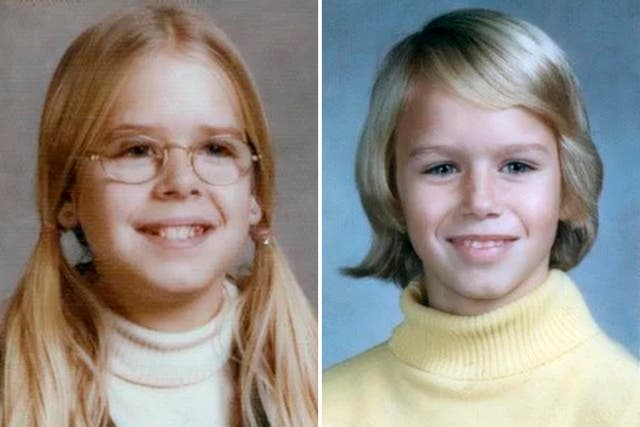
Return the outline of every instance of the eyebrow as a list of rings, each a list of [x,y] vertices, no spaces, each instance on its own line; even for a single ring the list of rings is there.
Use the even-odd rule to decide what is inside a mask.
[[[503,155],[507,155],[524,152],[533,151],[539,152],[546,155],[549,154],[549,149],[544,145],[540,143],[517,143],[501,146],[499,146],[496,151]],[[442,144],[438,144],[436,145],[423,145],[413,148],[409,153],[409,158],[415,157],[433,152],[438,153],[454,153],[458,151],[458,148],[450,145]]]
[[[151,125],[142,125],[127,123],[123,123],[110,130],[107,134],[109,138],[121,133],[134,133],[157,134],[161,133],[165,128],[161,126]],[[199,132],[208,136],[226,135],[235,137],[241,140],[246,140],[245,132],[235,127],[221,126],[200,125],[198,128]]]

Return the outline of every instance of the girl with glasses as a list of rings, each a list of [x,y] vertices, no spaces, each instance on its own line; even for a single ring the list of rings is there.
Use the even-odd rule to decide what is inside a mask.
[[[106,20],[82,33],[65,52],[49,86],[40,129],[38,164],[38,207],[42,228],[34,252],[7,309],[2,330],[2,424],[8,426],[213,426],[244,425],[305,426],[317,423],[316,326],[308,304],[272,234],[273,159],[264,112],[253,82],[237,51],[218,27],[188,11],[170,7],[152,7]],[[77,263],[64,254],[62,242],[73,235],[86,251]],[[237,274],[248,242],[253,242],[250,265],[245,274]]]

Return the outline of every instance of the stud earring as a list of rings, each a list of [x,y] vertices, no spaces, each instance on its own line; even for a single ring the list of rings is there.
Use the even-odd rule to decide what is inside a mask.
[[[251,236],[254,242],[262,244],[263,246],[267,246],[271,245],[273,236],[272,235],[271,229],[267,228],[253,228],[251,231]]]

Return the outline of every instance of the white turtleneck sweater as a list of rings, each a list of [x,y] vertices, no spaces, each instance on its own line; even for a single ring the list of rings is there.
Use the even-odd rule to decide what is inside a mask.
[[[191,331],[175,333],[154,331],[137,325],[109,310],[106,314],[109,342],[109,361],[107,383],[109,408],[112,419],[117,427],[209,427],[229,425],[232,386],[228,363],[232,345],[233,327],[236,317],[237,288],[230,284],[225,284],[225,301],[218,314],[206,324]]]

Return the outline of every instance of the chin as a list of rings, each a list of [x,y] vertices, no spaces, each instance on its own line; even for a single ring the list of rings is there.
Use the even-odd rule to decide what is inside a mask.
[[[179,292],[184,291],[196,290],[206,288],[212,285],[216,281],[209,276],[203,276],[191,274],[178,274],[174,275],[167,275],[160,278],[155,282],[157,286],[172,290],[172,289]]]
[[[206,289],[211,284],[205,282],[193,280],[184,277],[176,278],[169,278],[165,277],[161,279],[153,278],[146,279],[150,287],[162,293],[170,295],[189,294],[197,292]]]
[[[518,287],[520,281],[511,275],[507,274],[501,274],[494,272],[488,272],[484,274],[480,271],[475,271],[461,276],[458,274],[452,275],[452,279],[449,283],[454,285],[449,287],[456,293],[466,298],[477,300],[498,300],[507,296]]]
[[[494,282],[488,283],[481,282],[479,283],[469,283],[462,289],[460,293],[467,298],[478,300],[484,300],[488,301],[493,300],[498,300],[510,294],[514,287],[507,284],[502,284]]]
[[[143,279],[150,287],[162,292],[173,294],[177,294],[197,292],[205,289],[211,286],[219,275],[211,274],[204,274],[207,272],[194,270],[193,266],[182,268],[168,268],[166,266],[149,271],[143,273]]]

